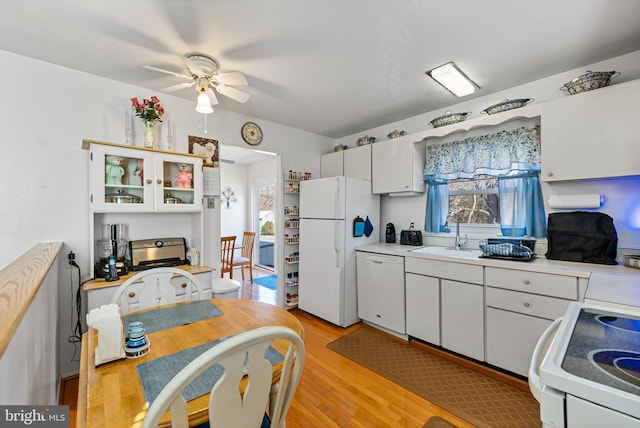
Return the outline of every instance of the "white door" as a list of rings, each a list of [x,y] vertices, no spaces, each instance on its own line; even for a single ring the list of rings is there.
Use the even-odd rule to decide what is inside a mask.
[[[338,220],[328,220],[300,219],[300,234],[301,238],[299,246],[300,255],[299,270],[299,308],[335,324],[340,326],[343,321],[343,284],[344,244],[345,222]]]
[[[305,218],[340,219],[345,219],[345,177],[331,177],[300,182],[300,217]]]

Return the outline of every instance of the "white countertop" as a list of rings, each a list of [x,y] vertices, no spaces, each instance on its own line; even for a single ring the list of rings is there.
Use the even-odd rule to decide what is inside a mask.
[[[410,252],[421,247],[380,242],[357,247],[356,250],[381,254],[421,258],[518,270],[572,276],[589,279],[584,302],[606,304],[614,307],[627,308],[640,307],[640,269],[629,268],[621,264],[612,266],[607,265],[549,260],[542,255],[528,262],[486,258],[480,258],[478,250],[468,251],[444,250],[435,246],[432,254],[426,253]]]

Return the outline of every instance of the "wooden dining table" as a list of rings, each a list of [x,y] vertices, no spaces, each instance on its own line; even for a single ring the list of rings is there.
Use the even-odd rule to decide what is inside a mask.
[[[126,358],[95,366],[95,350],[98,338],[97,330],[91,328],[82,336],[77,415],[77,428],[122,428],[140,427],[148,409],[143,389],[136,367],[140,364],[242,332],[264,326],[282,326],[291,328],[304,339],[304,332],[301,323],[286,310],[269,304],[242,299],[210,299],[209,301],[221,311],[222,315],[146,334],[150,344],[149,353],[137,358]],[[207,420],[208,393],[188,402],[190,423],[197,424]],[[286,344],[275,341],[273,347],[283,355],[286,351]],[[278,380],[281,363],[274,365],[274,383]],[[161,426],[170,426],[169,414],[167,412],[161,422]],[[142,312],[175,306],[170,305]]]

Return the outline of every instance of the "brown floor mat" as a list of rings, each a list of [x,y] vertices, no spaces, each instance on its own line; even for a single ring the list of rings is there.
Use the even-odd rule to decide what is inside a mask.
[[[437,416],[434,416],[430,418],[429,419],[423,427],[424,428],[457,428],[457,426]]]
[[[367,326],[363,326],[335,341],[328,344],[328,348],[354,361],[479,427],[503,428],[522,427],[541,427],[538,404],[531,394],[493,378],[433,355]]]

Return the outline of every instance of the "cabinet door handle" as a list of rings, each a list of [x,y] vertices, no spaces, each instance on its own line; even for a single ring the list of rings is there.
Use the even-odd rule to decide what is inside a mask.
[[[522,281],[524,282],[523,283],[527,285],[531,284],[529,283],[531,282],[527,279],[526,279]]]
[[[524,303],[523,301],[523,306],[527,308],[529,308],[531,306],[530,302],[526,301]]]
[[[152,178],[151,180],[150,178],[146,180],[147,185],[148,184],[152,184],[153,180],[152,182]]]
[[[136,295],[136,293],[132,291],[130,293],[129,291],[128,297],[131,298],[135,297]]]
[[[555,174],[552,172],[548,172],[547,175],[549,177],[551,177]]]
[[[162,179],[157,179],[157,184],[162,184]]]
[[[181,285],[182,288],[186,288],[187,287],[187,283],[185,282],[184,281]]]

